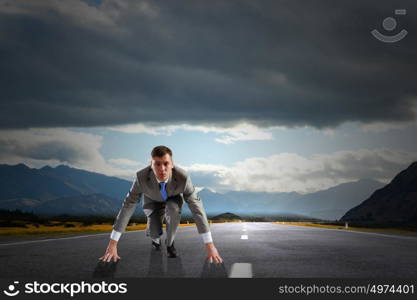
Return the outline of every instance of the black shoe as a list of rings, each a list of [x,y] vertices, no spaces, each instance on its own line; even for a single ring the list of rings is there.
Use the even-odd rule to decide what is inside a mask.
[[[176,258],[177,257],[177,253],[175,248],[174,245],[174,241],[171,246],[167,246],[167,249],[168,257],[172,258]]]
[[[160,244],[153,241],[152,242],[152,248],[158,251],[160,251],[161,245]]]

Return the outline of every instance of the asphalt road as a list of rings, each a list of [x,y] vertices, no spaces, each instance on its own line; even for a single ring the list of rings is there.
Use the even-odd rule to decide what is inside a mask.
[[[417,278],[417,237],[412,237],[367,233],[299,226],[279,225],[268,223],[227,223],[210,225],[215,244],[224,260],[223,265],[207,264],[205,260],[206,250],[195,226],[179,228],[175,243],[179,255],[176,259],[166,257],[166,250],[157,252],[151,248],[150,240],[143,231],[127,232],[123,234],[119,242],[118,252],[122,259],[117,263],[104,263],[97,260],[104,253],[110,234],[103,234],[76,236],[47,240],[20,241],[0,240],[0,263],[2,267],[0,278],[15,279],[70,279],[164,277],[195,277],[316,278]]]

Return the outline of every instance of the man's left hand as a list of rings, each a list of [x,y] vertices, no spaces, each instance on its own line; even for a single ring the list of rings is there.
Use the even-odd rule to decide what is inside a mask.
[[[216,263],[222,263],[223,261],[223,260],[220,256],[216,248],[212,242],[205,244],[207,249],[208,254],[207,257],[208,262],[211,263],[214,261]]]

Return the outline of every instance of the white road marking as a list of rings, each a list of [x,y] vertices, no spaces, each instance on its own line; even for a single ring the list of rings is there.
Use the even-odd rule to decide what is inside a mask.
[[[405,239],[409,240],[410,239],[414,239],[414,241],[417,237],[415,236],[407,236],[392,234],[388,234],[371,232],[367,232],[356,230],[351,230],[328,228],[323,228],[307,226],[289,225],[280,225],[283,226],[289,226],[294,227],[290,230],[327,230],[340,232],[347,233],[354,233],[371,235],[384,237],[393,238]],[[278,224],[271,224],[276,226]],[[300,228],[295,228],[298,227]]]
[[[234,263],[231,268],[230,275],[229,273],[229,278],[252,278],[252,264],[248,263]]]
[[[241,239],[248,239],[248,235],[241,235]]]
[[[245,228],[243,229],[241,230],[243,231],[247,231],[247,229]]]
[[[68,237],[58,238],[54,238],[39,240],[24,241],[20,242],[4,243],[0,243],[0,246],[18,245],[31,244],[29,243],[45,242],[61,240],[74,239],[80,238],[91,237],[92,237],[100,235],[108,235],[110,238],[110,233],[102,233],[98,234],[87,235]],[[139,231],[143,231],[146,229],[140,229],[142,230],[137,230],[125,232],[122,234],[125,234]]]

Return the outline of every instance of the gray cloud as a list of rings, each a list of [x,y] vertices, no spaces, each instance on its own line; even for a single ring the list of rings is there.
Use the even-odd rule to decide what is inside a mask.
[[[78,1],[47,1],[35,4],[31,1],[6,1],[0,1],[0,84],[2,101],[0,105],[0,128],[8,128],[122,125],[129,123],[166,123],[221,124],[228,126],[243,120],[262,126],[280,125],[297,126],[332,127],[347,121],[374,122],[406,122],[416,118],[414,108],[417,102],[416,73],[416,39],[412,36],[417,30],[417,22],[412,13],[417,7],[416,1],[351,1],[342,3],[331,1],[129,1],[104,1],[97,7]],[[381,24],[385,17],[392,16],[395,8],[406,8],[410,14],[396,17],[399,27],[408,29],[410,35],[397,44],[380,43],[369,34],[373,28],[383,31]]]
[[[31,167],[38,168],[46,165],[57,166],[55,165],[66,164],[78,168],[113,176],[118,176],[126,179],[131,180],[139,167],[143,167],[143,163],[122,158],[117,157],[106,160],[99,151],[102,145],[102,136],[86,133],[72,131],[67,129],[57,128],[52,128],[48,129],[10,130],[0,130],[0,164],[11,164],[24,163]]]
[[[83,163],[96,160],[98,154],[98,150],[101,145],[102,137],[84,133],[78,133],[63,129],[45,129],[43,130],[35,129],[29,130],[18,130],[0,131],[0,160],[5,161],[11,157],[27,158],[34,160],[55,160],[64,163],[72,164]]]

